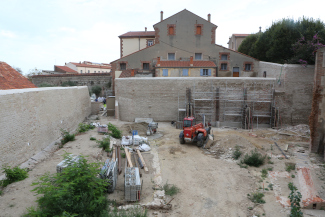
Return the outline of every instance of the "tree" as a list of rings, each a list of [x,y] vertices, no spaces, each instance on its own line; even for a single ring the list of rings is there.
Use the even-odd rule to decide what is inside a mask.
[[[259,33],[255,34],[252,34],[246,37],[245,39],[240,45],[238,49],[239,52],[244,53],[248,55],[252,56],[254,48],[254,45],[258,39],[259,35]]]
[[[315,20],[312,18],[306,18],[304,17],[297,20],[287,18],[273,23],[265,32],[259,33],[256,41],[254,43],[252,37],[248,37],[241,43],[247,46],[251,45],[251,48],[243,48],[239,51],[263,61],[274,62],[283,64],[284,63],[297,63],[297,54],[293,47],[303,36],[305,41],[312,41],[315,34],[317,34],[319,43],[323,44],[325,37],[325,24],[320,20]],[[301,48],[300,53],[304,53],[307,55],[311,51]],[[314,57],[308,61],[314,62],[315,57]]]
[[[100,94],[102,89],[100,86],[96,85],[97,86],[93,86],[91,89],[91,92],[95,94],[97,98]]]
[[[30,80],[31,76],[36,75],[41,75],[42,73],[43,72],[35,67],[34,69],[30,69],[27,75],[27,76]]]
[[[23,74],[22,70],[20,69],[22,68],[17,67],[13,67],[15,70],[21,74]]]

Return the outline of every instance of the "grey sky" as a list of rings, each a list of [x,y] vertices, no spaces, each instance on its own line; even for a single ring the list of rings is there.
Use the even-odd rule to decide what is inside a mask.
[[[216,33],[216,43],[227,47],[228,38],[234,33],[256,33],[261,25],[263,31],[272,24],[272,22],[284,18],[298,18],[304,16],[325,21],[324,1],[318,0],[305,1],[277,0],[270,1],[266,0],[203,1],[181,0],[152,1],[140,0],[135,1],[85,0],[0,0],[0,61],[4,61],[13,66],[21,68],[26,75],[31,68],[45,69],[52,70],[54,65],[63,65],[67,62],[91,61],[108,63],[119,58],[120,47],[118,35],[131,31],[143,31],[146,26],[148,31],[153,30],[152,25],[160,21],[160,11],[164,11],[164,19],[186,8],[188,10],[206,19],[209,12],[211,15],[211,21],[218,26]]]

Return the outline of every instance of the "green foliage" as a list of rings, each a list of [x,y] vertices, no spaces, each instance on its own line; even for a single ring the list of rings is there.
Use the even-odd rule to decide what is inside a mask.
[[[97,139],[93,137],[90,137],[90,140],[94,140],[93,141]]]
[[[295,178],[295,175],[293,174],[290,176],[293,178]]]
[[[268,186],[270,189],[271,190],[273,190],[273,184],[271,182]]]
[[[87,131],[95,128],[96,127],[90,124],[83,123],[79,123],[77,131],[79,133],[85,132]]]
[[[295,170],[295,165],[293,164],[289,164],[288,166],[287,164],[286,170],[287,172],[291,172],[291,170]]]
[[[234,151],[232,156],[236,161],[242,154],[241,150],[240,152],[240,147],[236,145],[235,148],[235,149]]]
[[[47,83],[40,83],[42,84],[38,85],[38,87],[53,87],[56,85],[52,85]]]
[[[110,148],[110,139],[108,136],[107,138],[103,138],[103,140],[101,140],[95,141],[100,145],[98,146],[107,152],[110,152],[111,151]]]
[[[75,136],[74,134],[70,134],[70,133],[62,129],[61,130],[63,138],[62,140],[61,138],[61,144],[63,145],[70,141],[74,141],[75,140]]]
[[[60,85],[64,87],[69,86],[77,86],[77,83],[72,81],[68,81],[64,82]]]
[[[248,193],[248,199],[249,199],[253,202],[255,203],[264,204],[265,202],[264,198],[263,200],[264,195],[263,193],[257,192],[256,193],[252,193],[250,196]]]
[[[119,139],[122,138],[122,131],[121,131],[114,125],[110,123],[108,123],[108,131],[112,131],[110,132],[112,133],[108,134],[114,138],[115,138]]]
[[[99,96],[102,90],[102,88],[100,86],[96,85],[97,86],[93,86],[91,89],[91,92],[95,94],[97,98]]]
[[[243,158],[241,162],[243,165],[244,163],[250,166],[258,167],[262,165],[263,165],[264,161],[266,157],[267,156],[262,156],[262,154],[260,154],[256,149],[253,151],[251,151],[251,155],[247,154],[244,156],[244,160]]]
[[[325,34],[325,24],[321,20],[317,19],[303,17],[297,20],[286,18],[273,23],[265,32],[254,34],[249,37],[246,37],[239,49],[239,51],[263,61],[281,63],[299,63],[297,60],[308,57],[307,60],[309,64],[314,64],[315,58],[310,51],[308,46],[302,47],[297,53],[297,48],[293,45],[298,42],[298,40],[303,38],[305,42],[312,41],[316,33],[320,38],[318,42],[324,44]]]
[[[262,173],[261,177],[263,178],[267,178],[266,177],[268,173],[268,170],[266,169],[262,169],[261,173]]]
[[[176,195],[180,190],[177,186],[173,185],[170,187],[170,186],[166,181],[166,183],[163,187],[164,191],[165,189],[165,194],[171,196]]]
[[[121,153],[121,157],[124,158],[126,157],[126,154],[125,153]]]
[[[37,209],[30,207],[26,216],[77,216],[107,216],[107,210],[108,202],[105,195],[107,184],[104,180],[97,177],[99,170],[98,168],[102,166],[98,163],[88,163],[84,156],[81,156],[78,162],[72,162],[72,159],[67,152],[64,157],[70,165],[64,169],[61,173],[50,174],[48,173],[40,177],[37,181],[33,183],[33,187],[37,185],[32,191],[36,192],[40,197],[37,198],[38,205]]]
[[[4,170],[1,172],[5,173],[6,177],[5,179],[0,181],[0,186],[6,187],[8,185],[12,183],[20,181],[26,179],[28,176],[28,170],[26,169],[22,169],[18,167],[18,166],[11,169],[9,166],[4,166],[2,169]],[[2,193],[1,191],[1,193],[0,196]]]
[[[297,191],[297,187],[292,184],[294,183],[290,182],[288,185],[288,186],[291,191],[290,195],[287,197],[290,199],[291,207],[291,212],[290,217],[301,217],[303,216],[303,212],[302,214],[300,204],[302,196],[300,192]]]
[[[2,192],[4,191],[0,190],[0,196],[4,193]],[[0,185],[1,185],[1,184],[0,183]]]

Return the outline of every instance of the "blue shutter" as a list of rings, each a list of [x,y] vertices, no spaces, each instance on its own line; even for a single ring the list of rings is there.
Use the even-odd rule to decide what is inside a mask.
[[[200,69],[200,76],[203,76],[203,69]]]
[[[211,69],[208,69],[208,76],[211,76]]]
[[[168,76],[168,69],[163,69],[163,76]]]
[[[183,69],[183,76],[188,76],[188,69]]]

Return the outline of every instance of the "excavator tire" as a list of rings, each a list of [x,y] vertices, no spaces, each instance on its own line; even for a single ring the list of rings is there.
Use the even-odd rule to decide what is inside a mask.
[[[197,137],[197,147],[202,147],[204,144],[204,135],[201,133],[199,133]]]
[[[180,144],[185,144],[184,135],[184,134],[182,131],[179,136],[179,140]]]

